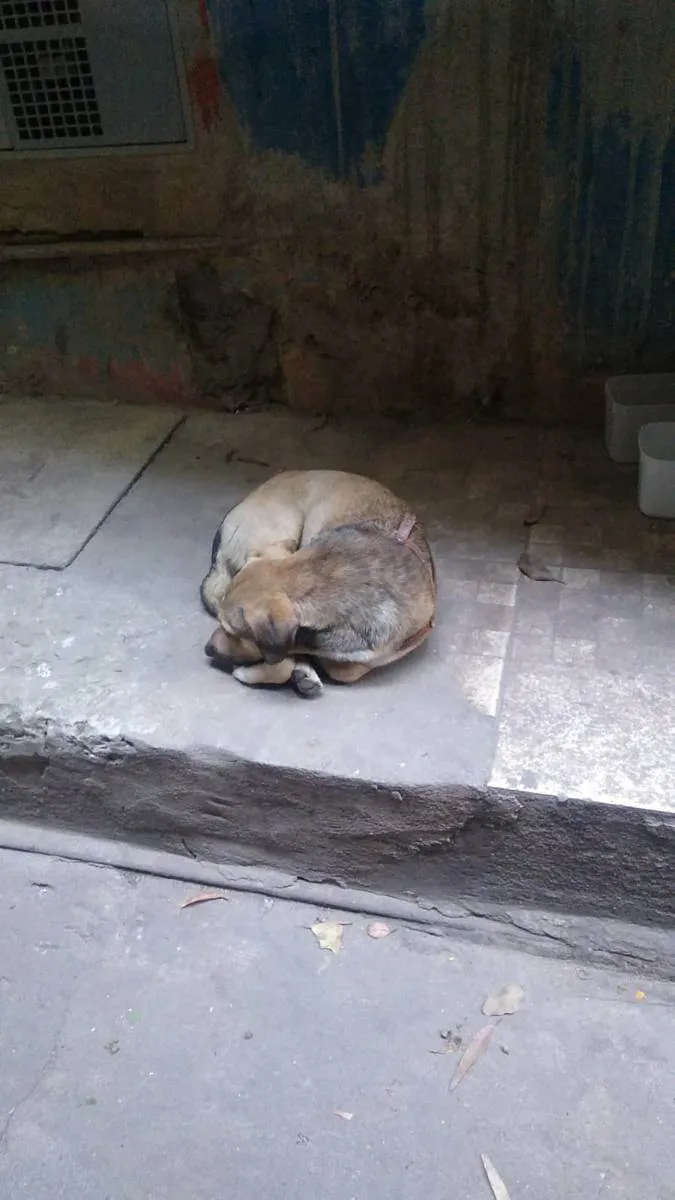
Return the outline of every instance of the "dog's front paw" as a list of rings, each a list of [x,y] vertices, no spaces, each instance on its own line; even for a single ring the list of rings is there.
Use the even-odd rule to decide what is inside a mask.
[[[319,676],[314,667],[307,663],[297,663],[293,670],[291,681],[298,694],[304,698],[315,698],[319,696],[323,689],[323,684]]]

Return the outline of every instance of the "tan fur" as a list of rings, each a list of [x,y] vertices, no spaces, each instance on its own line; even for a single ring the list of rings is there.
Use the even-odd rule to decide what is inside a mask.
[[[214,541],[211,568],[201,587],[204,605],[220,622],[205,651],[219,665],[235,665],[235,678],[246,684],[280,684],[292,680],[302,694],[310,695],[321,689],[320,680],[309,664],[297,662],[298,656],[316,658],[328,676],[342,682],[353,682],[370,671],[406,655],[425,640],[433,624],[437,597],[431,552],[419,523],[402,545],[395,536],[409,511],[405,503],[379,484],[364,477],[331,471],[286,472],[267,481],[226,516]]]

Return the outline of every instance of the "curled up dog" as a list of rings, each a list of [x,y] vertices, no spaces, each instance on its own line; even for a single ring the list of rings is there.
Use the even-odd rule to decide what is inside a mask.
[[[364,477],[333,471],[285,472],[267,481],[227,514],[213,542],[211,569],[200,587],[203,603],[219,624],[206,646],[206,653],[215,665],[231,670],[238,681],[250,685],[279,685],[291,681],[300,695],[316,696],[323,687],[313,659],[328,677],[341,683],[353,683],[375,669],[402,658],[424,642],[433,627],[436,609],[436,580],[432,555],[424,532],[403,501],[381,485]]]

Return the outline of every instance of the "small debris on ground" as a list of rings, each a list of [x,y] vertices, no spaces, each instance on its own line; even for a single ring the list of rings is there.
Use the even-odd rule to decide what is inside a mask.
[[[635,1001],[642,1001],[646,999],[646,993],[640,989],[635,992]]]
[[[195,895],[182,902],[180,906],[181,909],[208,902],[218,900],[229,901],[230,897],[223,893],[215,892],[203,892]]]
[[[495,1200],[510,1200],[508,1191],[500,1175],[487,1155],[482,1154],[481,1158],[485,1172]]]
[[[120,1043],[118,1039],[114,1039],[105,1044],[104,1048],[113,1056],[119,1053],[120,1049]]]
[[[354,1115],[353,1113],[342,1109],[334,1109],[334,1115],[346,1121],[351,1121]]]
[[[487,1048],[490,1042],[495,1026],[490,1024],[480,1029],[474,1036],[469,1043],[460,1060],[450,1085],[450,1091],[454,1091],[459,1085]]]
[[[370,924],[367,929],[368,936],[374,939],[380,939],[388,937],[392,933],[392,929],[385,923],[379,921],[375,921]]]
[[[490,1017],[495,1016],[512,1015],[521,1007],[525,994],[523,988],[517,984],[507,984],[498,991],[489,994],[482,1007],[483,1014]]]
[[[551,568],[541,561],[532,556],[529,553],[525,552],[519,557],[517,565],[521,573],[534,581],[563,583],[562,576],[562,571],[560,567]]]
[[[439,1031],[439,1035],[444,1043],[443,1048],[430,1051],[434,1055],[444,1055],[450,1053],[455,1053],[461,1048],[462,1040],[460,1033],[455,1033],[450,1029]]]
[[[321,948],[329,951],[334,954],[338,954],[342,947],[345,923],[318,921],[311,926],[311,931],[316,938]]]

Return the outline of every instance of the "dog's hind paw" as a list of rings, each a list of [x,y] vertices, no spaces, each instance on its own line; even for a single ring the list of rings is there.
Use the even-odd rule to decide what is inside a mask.
[[[297,663],[293,670],[291,681],[298,694],[304,698],[315,698],[319,696],[323,690],[323,685],[319,676],[314,667],[307,663]]]

